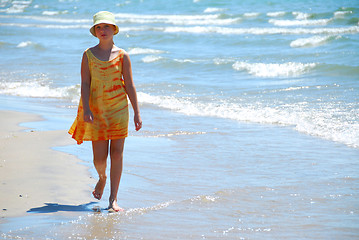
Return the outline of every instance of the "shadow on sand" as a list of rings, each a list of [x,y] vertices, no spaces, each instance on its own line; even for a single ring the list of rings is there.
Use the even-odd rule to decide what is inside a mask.
[[[26,212],[30,213],[45,213],[64,212],[86,212],[93,211],[93,209],[89,207],[97,202],[89,202],[89,203],[77,205],[63,205],[56,203],[45,203],[45,206],[33,208],[32,208]]]

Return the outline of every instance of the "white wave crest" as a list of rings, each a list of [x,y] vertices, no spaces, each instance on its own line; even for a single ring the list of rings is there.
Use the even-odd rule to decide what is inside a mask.
[[[328,42],[332,37],[330,36],[312,36],[314,37],[306,38],[302,38],[292,41],[290,44],[291,47],[314,47],[322,45]]]
[[[281,17],[285,15],[287,13],[283,11],[279,11],[277,12],[268,12],[266,15],[269,17]]]
[[[69,12],[66,10],[64,11],[44,11],[43,10],[42,15],[52,16],[56,15],[65,14]]]
[[[80,95],[80,86],[78,85],[71,86],[65,87],[51,87],[50,85],[37,82],[0,82],[0,94],[25,97],[40,98],[50,98],[69,99],[76,103]]]
[[[306,63],[308,64],[290,62],[286,63],[279,64],[273,63],[268,64],[262,63],[253,63],[241,62],[237,62],[232,65],[235,70],[241,71],[245,70],[250,74],[259,77],[290,77],[302,75],[303,73],[307,72],[312,69],[317,65],[314,63]]]
[[[32,0],[28,1],[12,1],[11,3],[12,5],[8,8],[4,9],[0,9],[0,12],[4,12],[12,14],[15,13],[20,13],[24,12],[27,7],[32,3]]]
[[[196,63],[197,61],[190,59],[174,59],[175,62],[182,63]]]
[[[33,20],[45,22],[64,23],[86,23],[91,24],[92,22],[92,20],[91,19],[71,18],[67,18],[51,17],[51,15],[57,15],[55,14],[50,14],[46,15],[47,14],[39,16],[31,15],[10,15],[12,16],[4,15],[0,15],[0,18],[23,19],[29,20]]]
[[[359,27],[357,26],[337,28],[239,28],[217,27],[211,27],[198,26],[194,27],[176,27],[154,28],[153,30],[166,32],[171,33],[177,33],[181,32],[199,34],[207,34],[214,33],[228,35],[228,34],[239,35],[245,34],[262,35],[285,34],[292,34],[296,35],[307,34],[340,34],[359,33]]]
[[[116,22],[123,23],[129,23],[144,24],[157,23],[177,25],[228,25],[237,22],[241,18],[232,18],[222,19],[219,14],[192,15],[156,15],[134,14],[125,14],[121,13],[119,14],[115,14],[116,18],[117,18]]]
[[[224,58],[216,58],[214,59],[213,60],[214,64],[217,65],[232,64],[234,63],[232,62],[236,62],[235,61],[234,59]]]
[[[349,119],[353,116],[344,116],[337,118],[341,114],[359,114],[358,110],[349,113],[345,111],[341,111],[335,108],[325,107],[317,109],[307,109],[305,105],[299,104],[289,104],[279,107],[271,107],[263,105],[263,103],[242,104],[224,101],[203,102],[199,102],[197,98],[182,98],[170,96],[154,96],[142,92],[138,92],[138,100],[142,103],[152,104],[163,108],[172,110],[186,115],[197,116],[215,117],[228,119],[245,122],[291,126],[299,132],[346,144],[353,147],[359,147],[359,124],[348,123],[345,119]]]
[[[68,24],[70,25],[51,24],[39,24],[21,23],[0,23],[0,26],[20,27],[25,28],[36,28],[55,29],[82,29],[86,28],[87,29],[91,27],[90,25],[74,25]],[[125,31],[124,28],[121,28],[120,31]]]
[[[351,11],[337,11],[335,12],[334,13],[334,18],[345,18],[345,16],[354,13]]]
[[[257,17],[261,14],[260,13],[254,12],[250,13],[244,13],[243,16],[248,18],[252,18]]]
[[[88,29],[92,26],[90,25],[84,25],[80,24],[74,25],[68,24],[64,25],[60,24],[37,24],[17,23],[1,23],[0,21],[0,26],[23,27],[21,28],[35,28],[54,29]],[[119,27],[119,32],[124,33],[142,31],[148,31],[153,30],[152,28],[140,27],[121,27],[120,29]]]
[[[238,22],[242,18],[221,18],[219,14],[190,15],[156,15],[134,14],[126,14],[123,13],[119,14],[115,14],[117,24],[156,24],[185,25],[229,25]],[[90,19],[66,18],[62,18],[52,17],[52,16],[64,14],[69,13],[66,11],[44,11],[41,16],[13,16],[14,18],[21,19],[28,19],[46,22],[63,23],[71,24],[76,23],[86,23],[91,24],[92,21]],[[11,18],[8,16],[1,16],[0,14],[0,18]]]
[[[152,49],[142,48],[130,48],[128,52],[128,54],[133,55],[150,54],[160,54],[165,53],[165,51]]]
[[[282,20],[270,19],[269,22],[270,23],[276,26],[324,26],[328,24],[333,19],[327,19],[309,20]]]
[[[145,63],[150,63],[158,61],[164,58],[160,56],[149,55],[151,56],[147,56],[143,58],[142,57],[142,61]]]
[[[139,26],[132,26],[128,27],[122,27],[118,30],[122,33],[135,32],[150,31],[172,33],[182,33],[205,34],[211,34],[213,33],[227,35],[233,34],[234,35],[250,34],[257,35],[289,34],[297,35],[306,34],[314,34],[312,35],[325,34],[337,35],[340,34],[352,34],[359,33],[359,26],[344,27],[334,28],[236,28],[213,26],[193,26],[189,27],[183,26],[179,27],[175,26],[163,27]],[[46,24],[24,23],[6,23],[0,22],[0,26],[31,28],[60,29],[86,29],[90,28],[91,24],[70,24],[70,22],[66,20],[59,20],[65,22],[69,24]],[[77,23],[88,22],[81,19],[74,22]]]
[[[215,8],[209,7],[205,9],[204,12],[205,13],[209,13],[222,12],[226,10],[222,8]]]
[[[297,20],[306,20],[312,16],[311,14],[300,12],[292,12],[292,15],[296,17]]]
[[[34,44],[33,42],[29,41],[24,41],[26,42],[22,42],[17,45],[17,48],[22,48],[30,46]]]

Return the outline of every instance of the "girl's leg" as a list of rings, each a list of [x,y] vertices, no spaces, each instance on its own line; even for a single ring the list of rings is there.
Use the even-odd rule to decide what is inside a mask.
[[[93,152],[93,162],[99,176],[99,180],[97,184],[96,185],[94,192],[93,190],[93,195],[96,199],[100,200],[102,196],[106,183],[106,177],[107,179],[106,172],[108,149],[109,142],[110,141],[107,140],[103,141],[94,141],[92,142]]]
[[[118,206],[117,201],[117,195],[121,178],[123,165],[123,155],[124,145],[125,139],[118,139],[116,140],[111,140],[110,148],[111,166],[110,172],[111,186],[111,193],[109,201],[109,208],[111,208],[116,211],[121,211],[122,209]]]

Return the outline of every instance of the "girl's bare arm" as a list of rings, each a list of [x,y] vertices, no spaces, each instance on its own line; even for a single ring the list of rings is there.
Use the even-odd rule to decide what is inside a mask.
[[[123,75],[125,83],[125,88],[131,102],[134,112],[134,120],[136,131],[140,130],[142,126],[142,121],[140,116],[140,112],[138,104],[136,89],[133,81],[131,63],[129,55],[126,53],[124,54],[123,69]]]
[[[84,53],[82,58],[81,69],[81,97],[84,110],[84,115],[83,117],[85,122],[93,122],[93,115],[90,108],[89,103],[90,93],[91,77],[89,68],[88,63],[88,61],[86,53]]]

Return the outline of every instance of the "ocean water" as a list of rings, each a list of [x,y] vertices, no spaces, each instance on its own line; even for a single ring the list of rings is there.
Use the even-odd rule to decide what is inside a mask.
[[[39,113],[48,121],[27,124],[39,130],[67,129],[73,121],[80,96],[80,64],[83,50],[97,44],[97,40],[89,33],[93,14],[101,10],[111,10],[115,15],[121,32],[114,39],[116,44],[130,54],[144,125],[142,130],[136,134],[131,123],[125,151],[125,167],[119,195],[120,200],[126,211],[121,214],[107,214],[105,200],[87,207],[78,206],[89,211],[69,213],[61,221],[32,212],[30,218],[43,219],[43,223],[32,227],[26,221],[17,228],[10,224],[3,227],[3,238],[36,238],[40,233],[51,239],[339,239],[358,239],[359,233],[359,1],[287,1],[279,0],[265,1],[243,0],[214,1],[204,0],[162,1],[147,0],[109,1],[60,0],[46,1],[12,1],[0,0],[0,108]],[[91,144],[56,148],[76,155],[91,166]],[[94,206],[100,213],[92,212]]]

